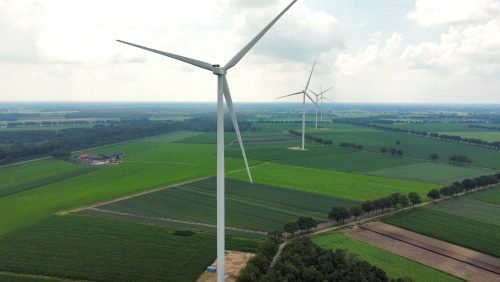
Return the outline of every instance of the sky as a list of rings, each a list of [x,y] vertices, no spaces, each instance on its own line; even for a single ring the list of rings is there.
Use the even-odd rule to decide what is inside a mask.
[[[227,75],[234,102],[298,102],[302,99],[298,96],[280,100],[276,97],[302,90],[314,61],[318,61],[310,84],[314,91],[335,86],[328,96],[335,102],[351,103],[500,103],[500,0],[299,0]],[[118,43],[119,39],[216,64],[224,65],[291,1],[289,0],[152,0],[135,1],[113,0],[0,0],[0,102],[35,101],[180,102],[211,102],[216,100],[217,79],[212,73],[163,56]]]

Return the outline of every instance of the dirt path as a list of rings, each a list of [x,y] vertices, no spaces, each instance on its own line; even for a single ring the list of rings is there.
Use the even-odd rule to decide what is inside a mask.
[[[152,193],[166,189],[175,187],[192,183],[210,178],[211,176],[207,176],[199,178],[188,180],[183,182],[177,183],[162,187],[151,190],[146,191],[135,194],[130,195],[99,203],[88,206],[82,207],[68,211],[71,212],[79,212],[88,209],[93,209],[104,205],[111,204],[117,202],[122,201],[143,195],[149,194]],[[62,211],[64,212],[58,212],[61,213],[67,213],[67,211]]]
[[[270,266],[271,268],[275,266],[275,265],[279,259],[280,256],[288,241],[284,241],[284,242],[280,244],[278,250],[273,258],[273,259]]]
[[[233,251],[226,251],[225,258],[225,273],[224,282],[235,282],[241,270],[245,267],[247,263],[251,258],[256,255],[252,253],[239,252]],[[205,271],[195,282],[216,282],[216,273],[209,273]],[[217,266],[217,261],[213,262],[212,266]]]
[[[500,259],[452,244],[380,222],[371,222],[346,231],[346,234],[357,239],[399,255],[451,274],[460,278],[470,281],[500,281]]]
[[[188,221],[171,218],[157,217],[152,217],[146,216],[127,213],[107,210],[105,209],[101,209],[97,207],[86,208],[86,210],[96,211],[97,212],[116,215],[135,218],[144,219],[164,221],[169,222],[185,224],[189,225],[193,225],[212,228],[216,228],[217,226],[213,224],[202,223],[198,222]],[[230,230],[261,235],[267,235],[267,232],[255,230],[243,229],[244,228],[230,227],[226,226],[226,230]]]

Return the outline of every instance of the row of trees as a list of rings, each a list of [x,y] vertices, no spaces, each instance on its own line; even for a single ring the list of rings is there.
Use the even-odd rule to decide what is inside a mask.
[[[477,125],[472,124],[468,126],[471,128],[475,128],[484,129],[500,131],[500,127],[495,126],[491,126]]]
[[[390,131],[410,134],[417,135],[425,137],[437,138],[457,142],[461,142],[475,145],[479,145],[497,148],[500,148],[500,141],[489,142],[487,141],[475,138],[464,138],[460,136],[444,134],[435,133],[431,133],[424,131],[411,130],[394,127],[383,126],[378,124],[363,122],[359,122],[355,124],[377,129]]]
[[[323,138],[314,136],[309,134],[305,134],[305,139],[319,144],[327,145],[329,146],[333,144],[333,142],[332,140],[324,139]],[[302,133],[295,130],[289,130],[289,133],[296,136],[301,137],[302,135]]]
[[[468,193],[475,189],[479,189],[487,187],[500,183],[500,173],[493,175],[487,175],[481,176],[471,179],[467,178],[460,182],[454,182],[453,184],[437,189],[430,190],[427,195],[430,199],[436,200],[442,197],[446,197],[455,196],[463,192]]]
[[[307,232],[317,226],[317,222],[311,217],[301,217],[294,221],[288,222],[284,227],[284,231],[288,233],[292,236],[298,231],[302,232],[300,233]]]
[[[70,128],[57,131],[12,131],[0,132],[0,165],[31,158],[52,155],[54,152],[57,156],[61,151],[69,151],[111,144],[182,130],[201,131],[205,132],[216,131],[215,115],[206,116],[193,118],[182,121],[150,121],[147,119],[130,120],[112,123],[107,126],[99,124],[89,128]],[[239,123],[241,131],[253,130],[251,122],[242,119]],[[229,119],[225,123],[225,131],[235,131]]]
[[[385,147],[384,147],[380,149],[380,152],[385,155],[385,154],[389,153],[394,156],[394,155],[398,155],[400,158],[404,153],[404,151],[403,150],[394,148],[388,149]]]
[[[352,149],[361,150],[363,149],[363,146],[359,144],[343,142],[341,142],[340,145],[340,147],[348,149]]]
[[[379,213],[377,211],[383,211],[387,209],[401,207],[408,207],[411,203],[413,206],[422,202],[421,198],[417,192],[411,192],[407,195],[403,195],[400,193],[394,193],[389,196],[373,200],[369,200],[362,202],[360,206],[354,206],[349,209],[340,206],[332,208],[328,215],[328,219],[335,220],[337,223],[342,224],[353,216],[354,220],[366,213],[369,216],[371,212]]]
[[[468,164],[472,163],[472,159],[471,161],[467,156],[461,155],[454,155],[449,158],[449,161],[455,164]]]

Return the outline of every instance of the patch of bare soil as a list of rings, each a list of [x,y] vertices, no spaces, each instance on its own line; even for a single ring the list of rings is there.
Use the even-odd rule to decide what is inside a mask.
[[[247,263],[251,258],[256,255],[252,253],[239,252],[233,251],[226,251],[225,258],[225,277],[224,281],[229,282],[234,282],[238,276],[241,270],[245,267]],[[197,282],[216,282],[216,273],[209,273],[205,271],[198,279]],[[217,260],[211,265],[217,266]]]
[[[399,255],[431,267],[451,274],[457,277],[470,281],[500,281],[500,259],[452,244],[416,233],[380,222],[373,222],[364,224],[347,231],[346,234],[357,239]]]
[[[289,150],[300,151],[305,151],[308,149],[304,149],[304,150],[300,147],[288,147]]]

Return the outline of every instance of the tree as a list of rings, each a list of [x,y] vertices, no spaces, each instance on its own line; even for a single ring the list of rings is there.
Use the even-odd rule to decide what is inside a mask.
[[[422,201],[420,195],[416,192],[410,192],[408,195],[408,197],[411,202],[413,207],[417,204],[420,204]]]
[[[436,189],[432,189],[434,190],[429,191],[427,195],[427,197],[434,200],[435,202],[435,200],[440,198],[440,192]]]
[[[401,197],[402,197],[401,193],[397,192],[398,193],[392,193],[389,197],[391,206],[394,208],[398,207],[397,206],[400,202]]]
[[[390,151],[391,155],[395,155],[397,151],[395,148],[391,148]]]
[[[382,154],[386,154],[388,151],[388,149],[384,147],[380,149],[380,151]]]
[[[430,159],[433,161],[435,161],[439,159],[439,155],[436,153],[434,153],[430,155]]]
[[[295,232],[299,230],[299,227],[297,223],[292,221],[293,222],[288,222],[284,227],[285,232],[286,232],[293,236]]]
[[[333,207],[331,211],[329,213],[329,219],[335,220],[338,223],[344,223],[345,219],[349,218],[350,214],[350,213],[346,208],[342,207]]]
[[[373,203],[375,207],[376,215],[379,209],[383,210],[385,206],[384,203],[383,199],[381,198],[379,199],[375,199],[373,202]]]
[[[71,154],[70,150],[62,149],[57,149],[55,150],[50,153],[51,157],[58,159],[67,160],[71,158]]]
[[[494,177],[496,176],[490,175],[488,176],[487,177],[488,184],[491,188],[491,186],[499,183],[499,182],[498,178]]]
[[[404,151],[402,150],[397,150],[396,152],[400,158],[404,153]]]
[[[452,187],[450,186],[445,186],[443,187],[439,190],[440,194],[446,197],[453,195],[454,192]]]
[[[369,216],[370,214],[370,212],[375,210],[375,206],[373,202],[374,201],[367,200],[369,201],[366,201],[361,204],[361,208],[362,208],[364,212],[368,213]]]
[[[476,184],[474,180],[468,179],[466,179],[462,181],[462,185],[465,189],[467,194],[470,190],[471,190],[475,188],[476,186]]]
[[[409,205],[409,200],[407,196],[406,195],[402,195],[399,200],[399,202],[403,208],[408,207]]]
[[[317,225],[316,221],[311,217],[301,217],[297,220],[297,224],[300,229],[301,230],[305,231],[309,231],[312,228],[316,227]]]
[[[363,211],[361,207],[359,206],[353,206],[352,208],[351,206],[350,213],[354,216],[354,220],[356,221],[358,216],[362,215],[363,213]]]
[[[400,145],[401,144],[400,140],[398,140],[395,142],[396,145]]]

